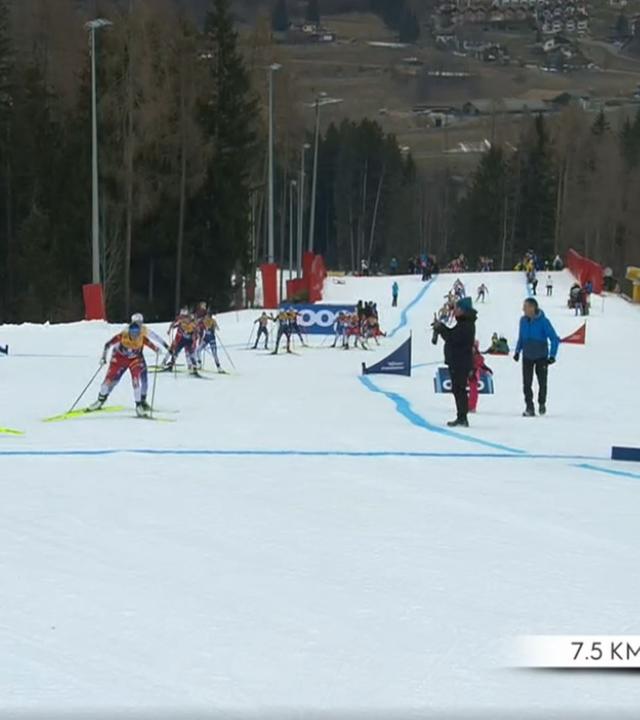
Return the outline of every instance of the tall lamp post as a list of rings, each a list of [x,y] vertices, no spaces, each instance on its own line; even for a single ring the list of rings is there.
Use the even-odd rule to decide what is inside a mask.
[[[315,221],[317,186],[318,158],[320,127],[320,107],[342,103],[343,99],[331,98],[327,97],[326,93],[319,93],[315,101],[307,106],[315,108],[315,128],[313,178],[311,201],[310,221],[308,247],[308,251],[313,252],[315,229]]]
[[[268,244],[267,259],[268,263],[273,263],[275,259],[274,234],[274,99],[273,74],[282,68],[280,64],[275,63],[267,67],[268,74],[269,90],[269,135],[268,162],[269,166],[268,171]]]
[[[304,227],[304,213],[305,191],[306,169],[305,171],[306,156],[306,152],[311,148],[310,144],[305,142],[302,147],[301,158],[301,164],[298,191],[297,246],[297,256],[296,260],[297,274],[298,279],[302,276],[302,254]]]
[[[99,183],[98,160],[97,115],[97,88],[96,65],[96,30],[111,26],[112,22],[105,19],[99,18],[86,23],[85,28],[90,31],[92,78],[92,284],[100,284],[101,280],[100,265],[100,238],[99,215]]]
[[[290,181],[289,216],[289,280],[293,280],[293,250],[294,244],[293,242],[295,233],[294,228],[294,198],[296,193],[296,189],[298,184],[295,179]]]

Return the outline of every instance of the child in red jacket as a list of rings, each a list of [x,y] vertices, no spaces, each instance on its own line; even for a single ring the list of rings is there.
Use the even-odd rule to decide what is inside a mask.
[[[473,370],[468,382],[469,392],[469,412],[475,413],[477,407],[479,392],[478,384],[482,375],[487,373],[492,375],[492,371],[485,363],[484,358],[479,349],[479,342],[476,340],[474,344],[473,353]]]

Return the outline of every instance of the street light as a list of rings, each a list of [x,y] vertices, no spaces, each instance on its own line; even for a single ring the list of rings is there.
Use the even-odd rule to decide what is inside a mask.
[[[304,227],[304,212],[305,190],[306,170],[305,172],[306,151],[310,149],[311,145],[305,142],[302,147],[301,158],[301,165],[298,192],[298,211],[297,260],[296,265],[298,278],[302,277],[302,254]]]
[[[315,108],[315,143],[312,191],[308,250],[313,253],[314,236],[315,232],[315,220],[317,185],[318,157],[320,128],[320,107],[342,103],[342,99],[331,98],[327,97],[326,93],[319,93],[314,102],[306,105]]]
[[[289,281],[293,280],[293,250],[294,228],[293,220],[294,214],[294,199],[296,188],[298,184],[295,179],[290,182],[289,214]]]
[[[267,259],[268,263],[273,263],[275,259],[274,238],[274,117],[273,74],[282,68],[280,64],[274,63],[267,67],[269,86],[269,140],[268,157],[269,161],[268,178],[268,255]]]
[[[91,45],[92,75],[92,280],[93,284],[100,284],[100,259],[99,214],[98,161],[97,116],[97,108],[96,47],[95,36],[96,30],[111,26],[113,23],[106,19],[98,18],[85,24],[85,28],[90,31]]]

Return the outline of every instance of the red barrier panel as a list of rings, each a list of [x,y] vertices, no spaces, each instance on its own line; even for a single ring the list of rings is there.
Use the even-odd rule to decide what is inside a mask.
[[[597,263],[582,256],[573,250],[569,250],[566,257],[566,265],[574,276],[583,287],[587,281],[591,281],[594,293],[599,294],[603,291],[603,268]]]
[[[267,309],[276,309],[278,306],[278,266],[274,263],[265,263],[260,266],[262,279],[263,297],[263,307]]]
[[[85,310],[85,320],[106,320],[106,316],[103,291],[101,284],[87,284],[83,286],[83,295]]]

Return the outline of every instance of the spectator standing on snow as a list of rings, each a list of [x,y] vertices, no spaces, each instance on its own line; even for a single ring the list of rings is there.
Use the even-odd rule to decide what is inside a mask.
[[[473,359],[473,370],[468,382],[469,390],[469,412],[475,413],[477,408],[479,393],[479,385],[482,375],[493,374],[492,370],[485,363],[484,358],[479,348],[479,342],[475,340],[472,353]]]
[[[538,382],[538,396],[539,414],[543,416],[546,412],[548,366],[555,363],[560,341],[555,330],[534,298],[528,298],[523,305],[523,315],[520,321],[518,341],[513,359],[518,363],[521,352],[523,357],[523,389],[526,407],[523,416],[528,417],[535,416],[532,387],[534,371]]]
[[[396,280],[393,284],[392,287],[392,306],[396,308],[398,304],[399,286]]]
[[[456,324],[452,329],[437,320],[433,322],[434,337],[438,335],[443,338],[445,362],[449,369],[457,413],[456,419],[447,423],[449,427],[463,426],[468,427],[468,418],[469,404],[467,392],[467,384],[473,369],[473,350],[475,339],[475,324],[477,316],[470,297],[466,297],[457,301],[454,312]]]
[[[547,297],[551,297],[553,292],[553,281],[552,276],[548,273],[546,280],[546,295]]]

